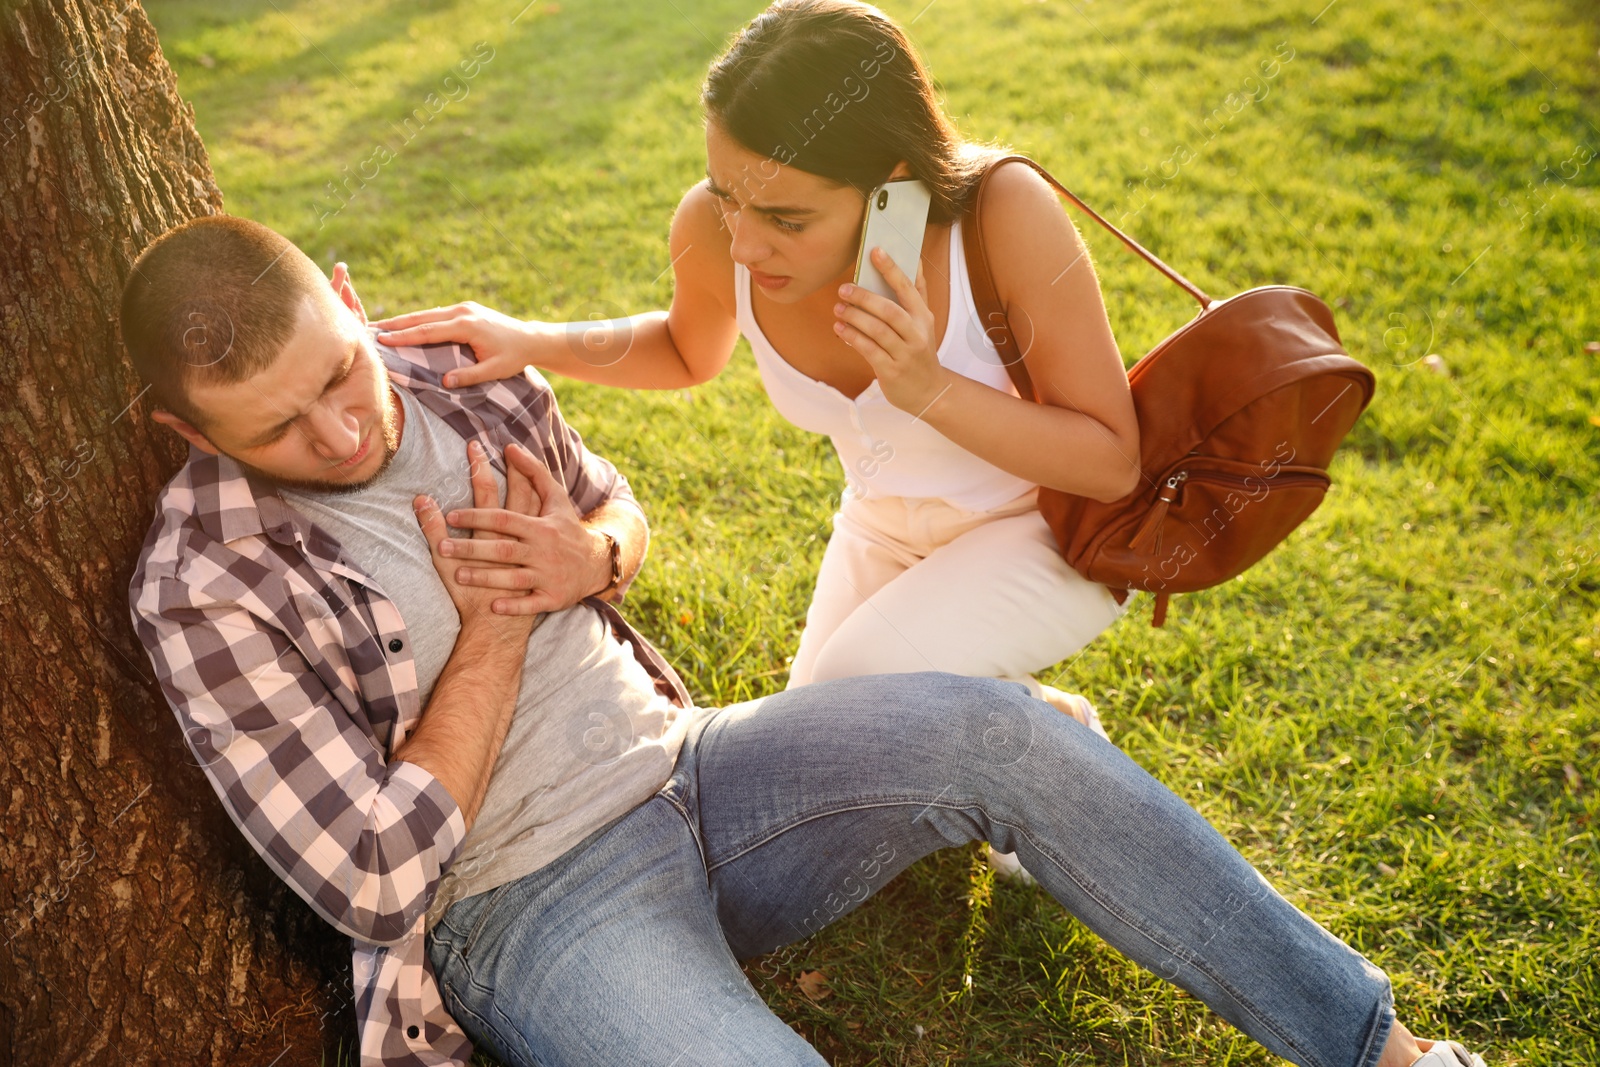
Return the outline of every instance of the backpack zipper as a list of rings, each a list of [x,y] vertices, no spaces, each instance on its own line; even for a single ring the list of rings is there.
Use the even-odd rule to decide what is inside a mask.
[[[1159,554],[1161,543],[1161,529],[1162,523],[1171,505],[1177,498],[1180,486],[1190,476],[1186,470],[1180,470],[1167,478],[1159,492],[1157,500],[1131,539],[1128,546],[1136,551],[1143,551],[1146,544],[1153,538],[1155,552]]]
[[[1181,495],[1181,485],[1191,477],[1189,470],[1179,470],[1167,478],[1160,490],[1156,501],[1130,540],[1129,548],[1141,552],[1153,544],[1155,554],[1160,554],[1164,520],[1171,506],[1176,503]],[[1247,488],[1252,481],[1272,487],[1301,484],[1327,484],[1330,480],[1324,472],[1316,470],[1281,470],[1273,476],[1241,475],[1225,471],[1202,469],[1195,470],[1194,476],[1197,480]]]

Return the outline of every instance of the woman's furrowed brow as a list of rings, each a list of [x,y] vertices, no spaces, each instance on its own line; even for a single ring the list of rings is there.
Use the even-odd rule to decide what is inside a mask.
[[[749,204],[748,208],[763,215],[791,217],[798,216],[809,216],[817,214],[817,209],[799,206],[764,206]],[[706,180],[706,185],[709,192],[720,198],[733,200],[732,194],[718,186],[708,172]]]

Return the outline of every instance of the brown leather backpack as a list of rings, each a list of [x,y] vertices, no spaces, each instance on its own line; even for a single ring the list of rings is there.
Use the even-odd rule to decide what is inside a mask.
[[[1200,303],[1201,313],[1133,365],[1127,372],[1141,437],[1141,485],[1125,498],[1106,503],[1041,486],[1038,502],[1066,561],[1085,578],[1111,587],[1120,603],[1133,588],[1157,594],[1152,625],[1163,625],[1169,595],[1212,587],[1240,574],[1278,544],[1320,504],[1331,482],[1326,469],[1339,444],[1371,399],[1375,385],[1373,373],[1344,352],[1329,306],[1309,291],[1281,284],[1256,288],[1224,300],[1214,300],[1068,191],[1039,164],[1022,156],[1006,156],[991,163],[973,197],[965,243],[967,267],[980,320],[1023,398],[1039,399],[996,292],[978,225],[984,187],[998,164],[1014,160],[1028,164],[1064,196]]]

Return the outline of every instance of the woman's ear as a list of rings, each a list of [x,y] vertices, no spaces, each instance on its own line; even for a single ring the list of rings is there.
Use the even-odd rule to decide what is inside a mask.
[[[887,180],[892,181],[907,179],[914,177],[908,163],[903,160],[897,163],[891,172]]]

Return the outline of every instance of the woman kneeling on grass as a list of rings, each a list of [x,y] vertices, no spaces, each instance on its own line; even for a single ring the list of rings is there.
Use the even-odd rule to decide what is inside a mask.
[[[1139,435],[1125,373],[1086,249],[1049,186],[1025,165],[1001,165],[985,189],[983,237],[1000,299],[1025,342],[1024,362],[1045,403],[1020,398],[977,316],[962,251],[978,179],[1000,151],[962,142],[934,96],[928,74],[900,28],[875,8],[846,0],[779,0],[746,27],[711,68],[704,87],[707,180],[687,190],[673,219],[669,247],[675,284],[671,307],[610,324],[523,322],[473,303],[406,314],[375,323],[386,346],[462,341],[476,352],[478,366],[445,379],[457,388],[519,373],[528,366],[591,382],[632,388],[679,389],[710,381],[726,366],[740,333],[750,342],[767,393],[779,412],[799,427],[831,436],[848,479],[787,685],[860,675],[936,670],[1013,679],[1104,735],[1092,703],[1040,684],[1031,674],[1073,655],[1126,611],[1104,586],[1085,580],[1063,561],[1036,504],[1039,485],[1110,502],[1131,493],[1138,480]],[[894,302],[852,284],[868,194],[882,183],[909,177],[927,184],[933,197],[914,282],[880,251],[873,260],[898,296]],[[1418,1041],[1396,1022],[1382,1051],[1364,1050],[1361,1067],[1481,1067],[1482,1061],[1455,1043]],[[1013,856],[990,854],[1000,872],[1026,877]]]
[[[381,344],[470,343],[480,363],[448,384],[467,385],[534,367],[586,381],[636,388],[682,388],[708,382],[726,366],[741,332],[752,346],[766,391],[779,412],[801,428],[830,435],[848,478],[787,684],[791,687],[839,677],[930,670],[1011,679],[1104,734],[1090,701],[1040,684],[1032,674],[1073,655],[1126,611],[1105,586],[1085,580],[1063,560],[1036,503],[1040,484],[1105,501],[1129,494],[1138,479],[1139,434],[1124,369],[1084,247],[1048,185],[1020,163],[1001,166],[986,187],[983,230],[998,292],[1028,346],[1024,363],[1048,402],[1021,400],[978,319],[965,266],[963,225],[979,176],[998,152],[963,143],[935,98],[927,73],[899,26],[864,4],[813,0],[775,4],[749,25],[713,66],[705,83],[707,179],[685,193],[671,227],[670,251],[675,282],[671,308],[618,321],[609,333],[592,323],[521,322],[472,303],[403,315],[379,323]],[[852,285],[867,193],[887,180],[918,178],[932,190],[932,201],[915,282],[885,256],[875,263],[898,293],[898,303]],[[999,873],[1027,878],[1013,856],[990,853]]]

